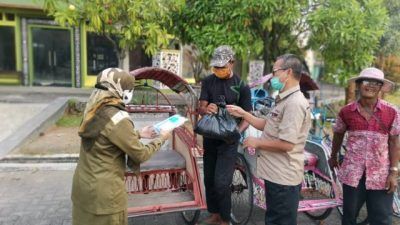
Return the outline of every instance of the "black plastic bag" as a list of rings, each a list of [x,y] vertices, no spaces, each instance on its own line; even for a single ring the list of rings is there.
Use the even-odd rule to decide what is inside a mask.
[[[214,139],[222,140],[228,143],[233,143],[239,140],[241,136],[237,127],[237,123],[235,119],[229,114],[225,107],[219,107],[218,114],[207,114],[202,117],[198,122],[195,127],[194,131],[198,134],[202,135],[204,137]]]

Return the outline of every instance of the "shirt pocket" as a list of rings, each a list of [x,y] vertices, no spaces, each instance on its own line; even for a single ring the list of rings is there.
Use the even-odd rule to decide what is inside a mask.
[[[282,115],[280,111],[275,109],[272,109],[267,115],[267,122],[265,128],[265,132],[270,136],[277,137],[279,132],[279,126],[282,120]]]

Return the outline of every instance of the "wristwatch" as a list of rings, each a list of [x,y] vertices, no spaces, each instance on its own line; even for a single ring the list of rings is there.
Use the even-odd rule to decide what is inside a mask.
[[[391,172],[399,172],[399,171],[398,167],[390,167],[389,170]]]

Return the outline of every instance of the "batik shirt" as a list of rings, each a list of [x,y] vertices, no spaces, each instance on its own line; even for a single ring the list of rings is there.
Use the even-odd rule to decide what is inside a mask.
[[[350,103],[341,109],[334,127],[334,132],[341,133],[348,132],[345,157],[338,174],[339,179],[342,183],[353,187],[357,187],[362,176],[365,172],[366,180],[366,188],[372,190],[381,190],[385,189],[386,180],[389,174],[389,169],[390,165],[388,140],[390,135],[400,135],[400,128],[399,111],[393,106],[382,100],[378,100],[374,109],[373,114],[368,120],[360,114],[361,106],[358,102]]]

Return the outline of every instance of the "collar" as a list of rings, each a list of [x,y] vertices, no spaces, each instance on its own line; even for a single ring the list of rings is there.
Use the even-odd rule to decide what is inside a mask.
[[[295,86],[281,93],[280,92],[276,98],[276,102],[282,101],[284,99],[290,95],[297,91],[300,91],[300,86],[298,85]]]
[[[378,98],[377,101],[377,102],[374,108],[374,112],[378,110],[381,111],[382,109],[382,100]],[[356,101],[352,104],[350,109],[351,111],[355,111],[358,110],[359,106],[360,108],[361,106],[358,100]]]

